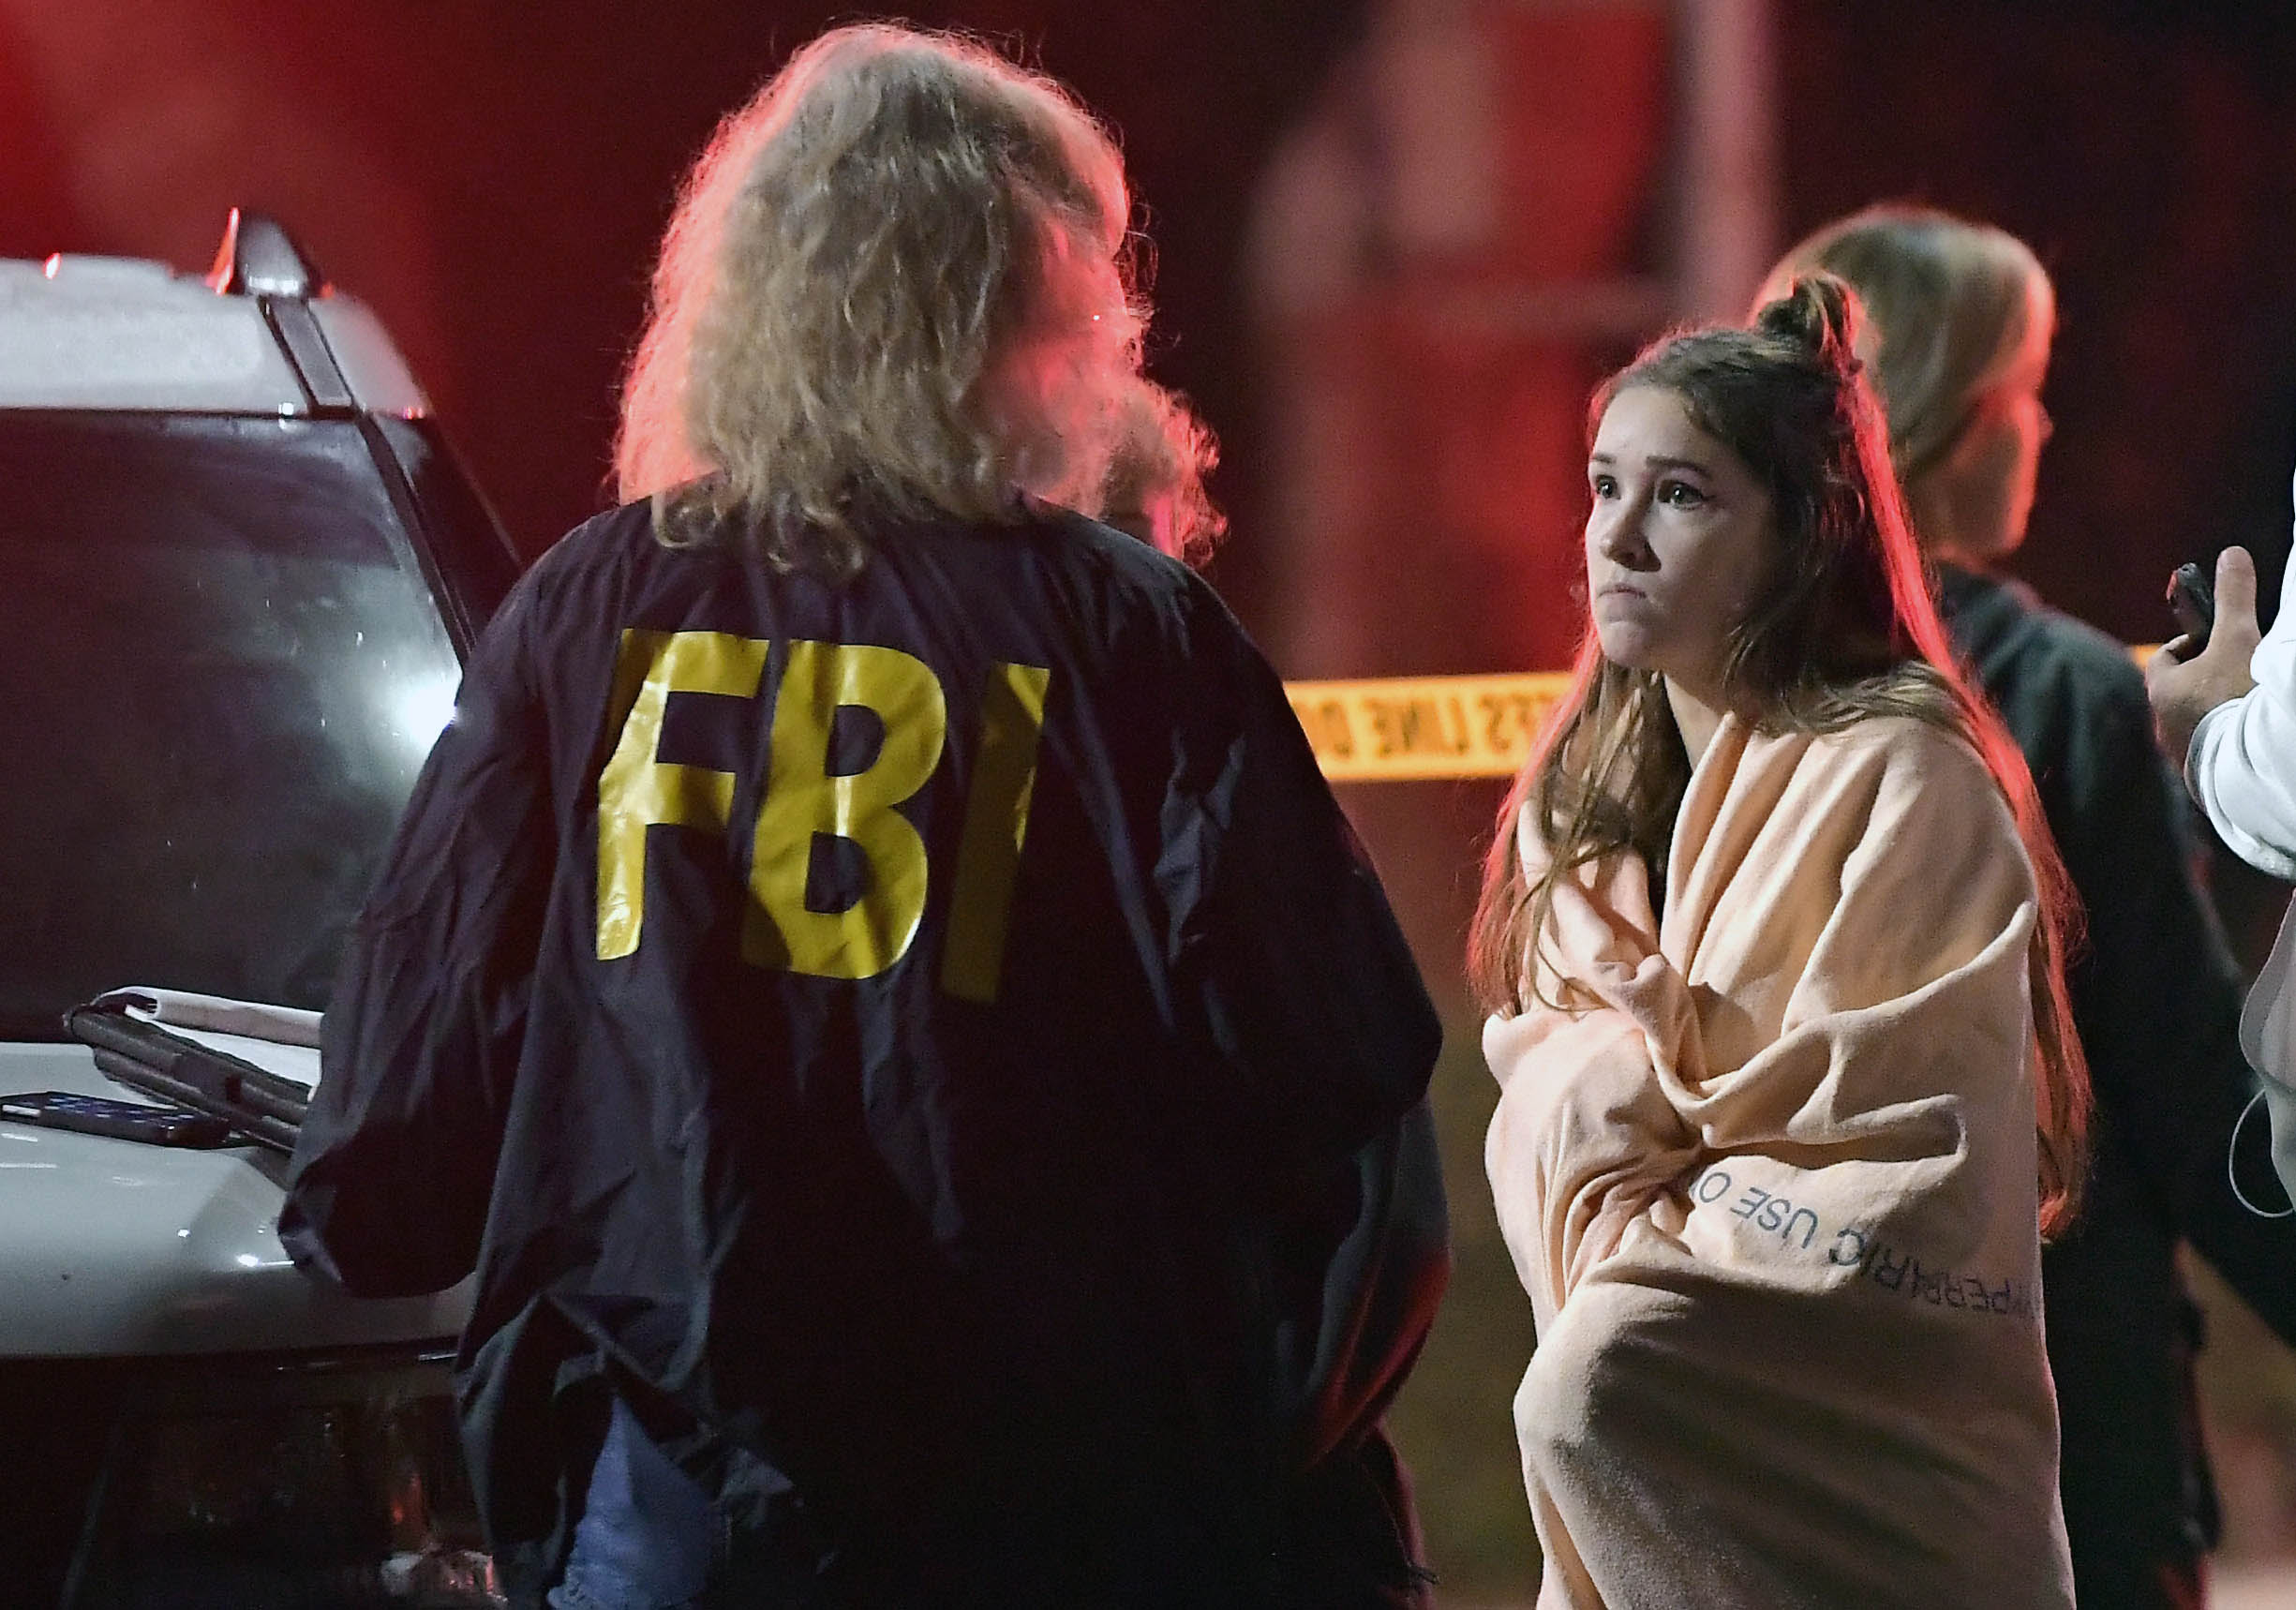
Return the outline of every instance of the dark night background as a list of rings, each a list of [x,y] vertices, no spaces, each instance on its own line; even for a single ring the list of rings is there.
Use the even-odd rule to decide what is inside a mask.
[[[641,7],[591,0],[534,5],[425,0],[387,7],[314,7],[279,0],[4,0],[0,27],[0,252],[122,251],[203,267],[225,207],[235,202],[279,214],[337,281],[374,303],[399,336],[521,547],[533,552],[600,504],[616,376],[640,314],[648,260],[683,162],[792,45],[852,8],[760,0]],[[2156,575],[2234,532],[2285,546],[2286,462],[2296,443],[2295,8],[2267,1],[1948,0],[1877,7],[1841,0],[1778,0],[1779,240],[1879,196],[1914,196],[1992,218],[2035,243],[2059,280],[2064,328],[2047,399],[2058,424],[2024,571],[2054,600],[2126,637],[2157,634]],[[1156,254],[1156,372],[1192,394],[1229,446],[1219,489],[1239,518],[1227,577],[1248,613],[1275,606],[1252,595],[1258,378],[1238,265],[1254,187],[1269,151],[1364,32],[1372,0],[1168,0],[1153,5],[973,0],[908,7],[908,18],[984,32],[1069,82],[1120,129]]]
[[[518,545],[530,555],[603,504],[617,376],[639,321],[650,253],[684,163],[791,46],[851,9],[792,3],[419,0],[346,7],[252,0],[0,0],[0,255],[117,251],[203,269],[230,204],[270,211],[394,330]],[[1409,305],[1424,284],[1456,289],[1476,266],[1369,250],[1318,345],[1363,333],[1353,388],[1386,395],[1356,425],[1391,451],[1488,381],[1483,449],[1446,458],[1424,524],[1387,514],[1325,532],[1285,442],[1307,430],[1291,412],[1310,365],[1252,295],[1254,223],[1272,159],[1311,114],[1334,120],[1375,170],[1394,128],[1358,112],[1388,52],[1421,28],[1480,26],[1508,101],[1510,142],[1498,206],[1538,193],[1538,228],[1484,254],[1519,278],[1603,150],[1648,143],[1650,171],[1627,168],[1618,245],[1549,273],[1664,271],[1657,222],[1683,169],[1662,139],[1682,10],[1657,0],[978,0],[909,7],[908,19],[978,30],[1068,82],[1120,129],[1155,257],[1154,372],[1191,395],[1227,444],[1217,488],[1236,529],[1215,574],[1290,672],[1540,669],[1562,662],[1557,599],[1526,597],[1575,547],[1576,401],[1588,380],[1668,315],[1462,351],[1457,329],[1422,339]],[[2287,548],[2296,410],[2296,7],[2275,3],[1771,0],[1774,248],[1869,201],[1911,197],[1995,220],[2033,243],[2058,280],[2062,329],[2045,400],[2057,423],[2021,573],[2059,604],[2130,640],[2162,635],[2161,582],[2173,564],[2238,539],[2258,549],[2272,586]],[[1458,1220],[1459,1281],[1398,1424],[1454,1599],[1520,1597],[1533,1568],[1505,1410],[1531,1331],[1481,1198],[1479,1127],[1489,1104],[1456,963],[1488,786],[1420,785],[1350,795],[1456,1028],[1439,1080]],[[2218,1293],[2207,1386],[2236,1553],[2296,1550],[2296,1364]],[[1316,634],[1353,596],[1386,626]],[[1549,23],[1582,51],[1530,44]]]
[[[520,546],[532,553],[600,506],[618,374],[639,321],[650,256],[681,171],[715,126],[799,42],[853,8],[798,4],[451,4],[317,7],[273,0],[87,0],[67,8],[27,0],[0,8],[0,252],[120,251],[203,266],[228,204],[260,207],[283,218],[332,278],[375,304],[399,338]],[[1250,411],[1234,259],[1260,155],[1349,40],[1361,0],[1091,6],[979,0],[907,7],[910,21],[978,31],[1072,83],[1120,129],[1156,254],[1157,368],[1224,425]],[[1248,465],[1247,430],[1234,425],[1236,470]]]

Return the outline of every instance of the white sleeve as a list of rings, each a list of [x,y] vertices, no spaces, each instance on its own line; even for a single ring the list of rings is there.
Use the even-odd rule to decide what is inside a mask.
[[[2215,830],[2241,859],[2274,877],[2296,882],[2296,700],[2273,697],[2261,683],[2250,693],[2209,711],[2196,730],[2184,768],[2187,783]]]
[[[2283,580],[2281,607],[2275,621],[2252,656],[2250,673],[2257,685],[2248,693],[2207,712],[2196,728],[2184,766],[2187,783],[2210,821],[2229,848],[2257,869],[2282,880],[2296,881],[2296,558],[2292,558]]]

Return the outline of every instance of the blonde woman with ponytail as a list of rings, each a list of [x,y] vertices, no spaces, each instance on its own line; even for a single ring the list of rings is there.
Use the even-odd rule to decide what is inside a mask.
[[[2095,1074],[2100,1122],[2089,1213],[2042,1260],[2050,1355],[2061,1408],[2063,1502],[2083,1610],[2179,1610],[2204,1598],[2204,1551],[2216,1541],[2216,1506],[2193,1401],[2198,1317],[2177,1263],[2178,1241],[2189,1241],[2284,1338],[2296,1340],[2296,1234],[2242,1205],[2227,1160],[2253,1087],[2239,1044],[2240,982],[2193,875],[2180,784],[2155,745],[2142,681],[2124,645],[2050,608],[1999,568],[2023,542],[2049,420],[2039,399],[2055,326],[2054,291],[2035,252],[2003,229],[1923,207],[1887,203],[1827,224],[1785,254],[1771,283],[1820,269],[1850,282],[1871,315],[1865,341],[1918,539],[1933,561],[1940,606],[1957,650],[2023,750],[2085,911],[2087,943],[2068,976],[2077,1028]],[[2256,1193],[2277,1200],[2262,1168]]]
[[[1586,561],[1590,619],[1573,690],[1503,811],[1475,924],[1471,970],[1489,1007],[1483,1050],[1502,1089],[1485,1155],[1500,1220],[1541,1333],[1514,1407],[1527,1484],[1545,1559],[1541,1607],[2070,1606],[2071,1577],[2055,1489],[2057,1428],[2038,1304],[2039,1239],[2070,1219],[2081,1182],[2088,1085],[2062,981],[2071,903],[2026,773],[2004,731],[1956,672],[1891,476],[1880,411],[1855,353],[1857,305],[1838,279],[1812,275],[1761,310],[1754,325],[1665,338],[1600,389],[1591,414]]]

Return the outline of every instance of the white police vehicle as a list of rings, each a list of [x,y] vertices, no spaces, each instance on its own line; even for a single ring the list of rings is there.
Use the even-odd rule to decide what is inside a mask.
[[[66,1010],[117,986],[147,985],[316,1010],[323,1006],[337,949],[431,741],[450,712],[462,653],[516,574],[512,549],[433,426],[423,395],[371,312],[322,288],[276,225],[235,214],[215,273],[202,281],[146,261],[84,257],[0,262],[0,1096],[46,1092],[134,1101],[62,1027]],[[285,1156],[252,1143],[186,1150],[0,1117],[0,1604],[85,1609],[497,1603],[455,1440],[446,1377],[460,1300],[363,1303],[309,1285],[289,1265],[275,1233]]]

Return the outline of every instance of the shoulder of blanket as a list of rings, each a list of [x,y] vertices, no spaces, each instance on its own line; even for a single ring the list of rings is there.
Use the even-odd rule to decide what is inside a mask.
[[[1861,719],[1841,729],[1816,737],[1811,751],[1871,780],[1878,793],[1920,799],[1925,809],[1961,801],[1977,808],[2007,807],[2000,784],[1972,742],[1961,734],[1916,717],[1878,715]]]
[[[2031,898],[2031,868],[2008,801],[1978,750],[1956,732],[1913,717],[1874,716],[1812,738],[1801,763],[1809,779],[1805,805],[1823,810],[1833,828],[1832,856],[1812,860],[1834,868],[1842,902],[1853,885],[1888,902],[1893,922],[1946,921],[1947,913],[1988,911],[2004,919]]]

